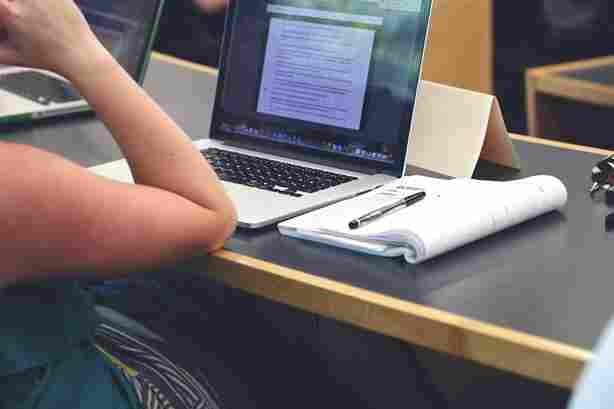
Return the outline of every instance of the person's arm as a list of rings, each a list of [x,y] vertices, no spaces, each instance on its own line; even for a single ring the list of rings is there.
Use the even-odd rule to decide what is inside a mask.
[[[220,221],[235,221],[234,208],[227,197],[219,180],[200,152],[195,149],[189,137],[165,114],[104,49],[99,49],[98,55],[82,65],[73,64],[64,74],[77,88],[96,112],[98,117],[104,122],[118,144],[129,164],[136,183],[156,187],[174,193],[216,213],[216,217],[220,217]]]
[[[0,24],[4,29],[0,50],[0,63],[23,65],[53,70],[71,80],[105,123],[127,159],[137,184],[123,184],[94,175],[85,169],[58,156],[30,147],[6,143],[0,144],[0,268],[0,283],[49,277],[89,275],[117,275],[179,260],[185,257],[219,248],[236,227],[235,209],[215,174],[181,129],[138,87],[95,38],[73,0],[0,0]]]

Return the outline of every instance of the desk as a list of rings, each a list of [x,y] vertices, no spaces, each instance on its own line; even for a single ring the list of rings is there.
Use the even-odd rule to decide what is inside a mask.
[[[530,135],[550,138],[610,149],[614,148],[614,141],[609,131],[611,127],[611,118],[614,111],[614,57],[610,56],[529,69],[526,73],[527,107],[528,122]]]
[[[614,235],[604,233],[603,220],[608,211],[604,205],[592,203],[587,196],[588,172],[605,151],[516,136],[517,147],[525,169],[520,176],[547,173],[559,176],[569,188],[569,205],[563,214],[551,214],[493,236],[418,266],[408,265],[399,260],[383,259],[281,236],[272,228],[255,231],[238,231],[222,250],[208,257],[190,262],[185,267],[220,280],[229,285],[261,296],[422,346],[531,378],[566,387],[573,385],[583,364],[591,357],[590,350],[606,322],[614,312],[614,272],[609,263],[614,245]],[[155,54],[144,86],[193,138],[201,138],[207,135],[215,77],[214,70]],[[45,123],[35,127],[12,129],[2,134],[5,139],[28,143],[58,152],[87,166],[120,157],[105,128],[92,119],[80,118]],[[483,175],[493,178],[502,177],[497,171]]]

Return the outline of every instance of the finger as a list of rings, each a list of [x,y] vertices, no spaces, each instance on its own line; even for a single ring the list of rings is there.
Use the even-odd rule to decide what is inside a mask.
[[[19,56],[15,50],[9,45],[4,42],[0,43],[0,64],[7,65],[23,65],[21,60]]]
[[[5,22],[10,18],[10,16],[14,14],[14,6],[12,1],[8,0],[0,0],[0,22],[4,23]]]
[[[201,9],[206,12],[211,12],[220,10],[227,6],[228,2],[228,0],[194,0],[197,6]]]

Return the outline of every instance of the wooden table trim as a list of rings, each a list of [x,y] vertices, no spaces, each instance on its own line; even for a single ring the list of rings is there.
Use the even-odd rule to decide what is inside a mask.
[[[576,101],[607,107],[614,107],[614,87],[562,75],[565,72],[583,70],[614,64],[614,55],[591,59],[545,66],[528,69],[525,74],[526,106],[529,134],[534,136],[541,135],[544,125],[541,117],[549,115],[547,107],[539,103],[540,97],[544,95],[560,97]]]
[[[533,73],[529,72],[530,83],[536,92],[554,96],[562,97],[577,101],[585,102],[601,106],[614,107],[614,90],[611,86],[607,86],[575,78],[554,75],[536,76],[531,77]]]
[[[569,388],[573,387],[584,365],[592,356],[590,351],[472,319],[341,283],[225,250],[220,250],[198,265],[206,274],[232,287],[304,310],[351,324],[414,344],[551,384]]]
[[[606,56],[578,61],[547,65],[529,69],[529,71],[533,72],[537,75],[541,75],[562,72],[588,69],[606,65],[614,64],[614,56]]]
[[[573,387],[584,365],[592,356],[590,351],[506,328],[470,319],[433,308],[401,300],[246,256],[226,250],[219,250],[198,264],[205,274],[230,286],[279,302],[418,345],[541,381],[568,388]],[[607,155],[610,151],[519,135],[511,135],[516,140],[602,155]],[[153,52],[152,58],[214,75],[218,74],[216,69]]]
[[[511,139],[529,143],[538,144],[554,147],[561,149],[571,150],[593,154],[597,155],[606,156],[610,155],[614,153],[614,151],[582,145],[563,142],[553,140],[530,136],[521,135],[517,134],[510,134]]]
[[[151,52],[151,58],[161,61],[177,65],[185,68],[207,73],[211,75],[217,75],[219,71],[215,68],[177,58],[169,55],[156,52]]]

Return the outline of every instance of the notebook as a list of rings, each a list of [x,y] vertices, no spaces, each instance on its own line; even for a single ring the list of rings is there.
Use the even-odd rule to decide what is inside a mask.
[[[75,0],[97,37],[139,84],[143,79],[162,7],[163,0]],[[79,112],[89,111],[90,107],[73,86],[67,80],[52,72],[13,66],[0,66],[0,123],[17,123]]]
[[[388,257],[403,256],[408,263],[419,263],[509,227],[549,212],[563,209],[567,200],[567,190],[560,180],[552,176],[542,175],[506,182],[465,179],[442,179],[415,175],[402,178],[365,194],[280,223],[277,227],[282,234],[303,239],[316,241],[365,253]],[[424,199],[378,218],[358,228],[350,229],[349,222],[375,209],[384,207],[409,193],[423,191],[427,194]]]
[[[404,175],[408,142],[431,9],[431,0],[359,0],[348,2],[297,2],[293,0],[235,0],[230,2],[221,49],[218,80],[209,137],[195,143],[215,169],[238,210],[239,227],[254,228],[265,226],[358,194]],[[132,181],[127,163],[123,160],[93,168],[96,173],[123,181]]]

